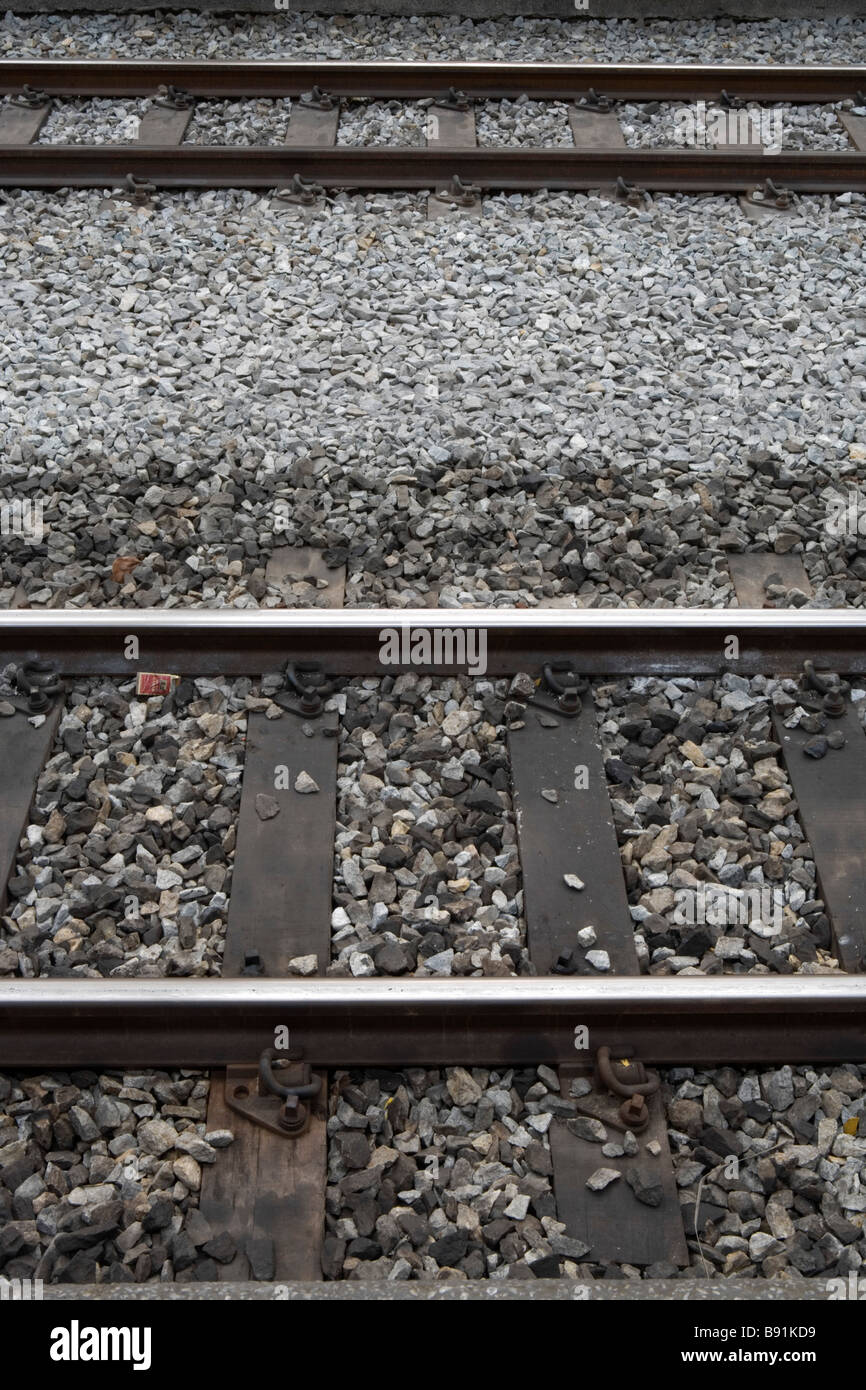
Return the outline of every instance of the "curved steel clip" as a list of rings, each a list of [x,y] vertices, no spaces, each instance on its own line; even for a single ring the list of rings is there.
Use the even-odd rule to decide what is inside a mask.
[[[303,1104],[304,1100],[311,1101],[321,1093],[322,1077],[312,1075],[310,1063],[301,1063],[299,1081],[282,1083],[274,1075],[275,1068],[282,1070],[295,1066],[302,1060],[298,1049],[281,1056],[273,1049],[266,1049],[260,1056],[258,1067],[231,1066],[226,1069],[225,1097],[228,1107],[258,1125],[284,1138],[296,1138],[306,1131],[310,1117],[310,1106]]]
[[[296,172],[292,177],[291,183],[288,187],[277,190],[275,196],[278,200],[291,205],[308,207],[313,206],[324,193],[324,189],[314,182],[304,180],[300,174]]]
[[[769,176],[761,186],[751,189],[747,195],[747,201],[754,206],[765,208],[771,206],[781,210],[786,210],[791,206],[792,194],[788,188],[777,186]]]
[[[315,84],[310,91],[301,94],[300,103],[305,107],[328,111],[333,110],[336,103],[334,97],[328,92]]]
[[[58,679],[59,671],[57,666],[54,662],[32,659],[24,662],[15,672],[15,683],[27,703],[27,712],[34,714],[44,713],[50,706],[53,699],[62,693],[62,682]]]
[[[10,104],[29,109],[37,109],[50,104],[51,98],[44,90],[32,87],[28,84],[24,84],[20,92],[13,95]]]
[[[454,174],[447,189],[437,190],[430,196],[438,201],[444,202],[450,205],[469,208],[476,205],[481,195],[481,188],[471,184],[464,184],[458,173]]]
[[[130,172],[125,176],[123,188],[131,194],[136,202],[142,202],[157,192],[156,185],[146,179],[140,178]]]
[[[431,104],[441,109],[467,112],[472,109],[472,102],[467,93],[457,90],[452,85],[444,96],[436,98]]]
[[[616,104],[616,99],[603,94],[599,94],[595,89],[589,88],[585,96],[579,99],[574,105],[581,110],[604,113],[610,112]]]
[[[181,110],[192,108],[195,104],[195,97],[189,92],[172,84],[163,84],[158,87],[157,95],[154,99],[154,105],[163,108]]]
[[[624,1098],[619,1110],[620,1120],[634,1133],[640,1132],[647,1127],[650,1117],[645,1098],[653,1095],[659,1090],[660,1080],[658,1073],[649,1073],[640,1060],[625,1056],[612,1061],[610,1047],[603,1046],[598,1049],[596,1056],[596,1069],[599,1081],[612,1093]],[[634,1070],[634,1079],[622,1076],[630,1069]]]

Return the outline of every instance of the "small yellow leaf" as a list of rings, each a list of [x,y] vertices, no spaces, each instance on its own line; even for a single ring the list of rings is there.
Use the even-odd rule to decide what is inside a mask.
[[[853,1136],[857,1136],[859,1125],[859,1117],[853,1117],[844,1122],[843,1129],[846,1134]]]

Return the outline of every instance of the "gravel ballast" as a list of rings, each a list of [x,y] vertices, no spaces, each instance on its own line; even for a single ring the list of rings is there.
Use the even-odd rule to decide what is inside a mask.
[[[225,1231],[215,1231],[198,1209],[203,1166],[218,1162],[219,1150],[234,1142],[231,1130],[208,1131],[205,1121],[209,1083],[204,1074],[192,1072],[56,1073],[15,1077],[0,1074],[0,1272],[7,1279],[40,1279],[45,1283],[156,1282],[217,1279],[219,1266],[234,1258],[235,1244]]]
[[[778,707],[795,727],[804,716],[795,681],[727,675],[718,681],[634,679],[595,688],[605,764],[642,965],[652,974],[757,973],[832,973],[838,968],[811,849],[800,823],[796,801],[774,737],[771,714]]]
[[[346,707],[341,723],[331,974],[383,974],[504,976],[529,972],[515,821],[511,801],[503,715],[508,683],[409,675],[354,682],[339,697]]]
[[[864,107],[851,100],[823,105],[749,107],[745,112],[729,113],[712,102],[697,106],[661,102],[621,103],[615,113],[627,145],[633,148],[707,146],[714,143],[714,131],[736,143],[750,137],[775,151],[783,149],[843,150],[851,147],[848,135],[837,119],[840,111],[864,114]],[[212,145],[276,145],[284,143],[292,106],[291,98],[196,102],[184,143]],[[474,102],[478,145],[484,147],[574,147],[564,102],[538,102],[523,96],[511,100]],[[129,143],[137,140],[140,117],[155,104],[150,100],[96,99],[56,101],[35,143]],[[416,148],[423,146],[437,107],[428,100],[418,101],[345,99],[341,105],[337,144],[348,146],[397,145]]]
[[[274,674],[261,685],[247,678],[182,680],[167,697],[136,698],[132,681],[72,683],[51,754],[41,776],[10,881],[7,911],[0,921],[0,972],[9,975],[219,975],[229,906],[249,709],[287,720],[269,697],[283,682]],[[811,727],[798,685],[793,680],[730,675],[717,680],[642,678],[594,683],[592,694],[641,967],[646,973],[826,973],[838,970],[813,858],[770,720],[774,708],[790,727]],[[502,976],[531,974],[507,742],[509,681],[408,674],[339,681],[328,703],[339,717],[330,975]],[[854,706],[863,718],[866,693],[854,688]]]
[[[733,606],[728,556],[754,550],[801,558],[813,593],[780,581],[769,596],[778,607],[864,605],[865,539],[830,524],[840,508],[865,512],[863,196],[802,197],[789,217],[752,221],[732,197],[657,196],[635,209],[589,193],[485,196],[482,217],[426,221],[426,194],[330,194],[312,214],[293,211],[268,192],[161,193],[140,205],[107,191],[5,192],[0,197],[0,231],[9,272],[0,289],[0,501],[41,507],[41,535],[3,535],[0,607],[278,607],[286,601],[267,564],[283,545],[313,547],[347,573],[347,606]],[[662,1093],[689,1251],[689,1266],[604,1264],[556,1219],[549,1134],[571,1112],[549,1068],[401,1069],[338,1071],[330,1079],[323,1275],[329,1281],[697,1280],[846,1279],[866,1258],[866,1067],[663,1068]],[[75,680],[24,831],[0,928],[0,976],[219,975],[228,913],[248,713],[263,706],[257,681],[184,680],[167,701],[136,699],[131,683]],[[651,974],[836,972],[811,849],[772,737],[771,708],[799,722],[794,682],[726,675],[722,680],[606,680],[592,686],[641,968]],[[507,681],[411,675],[337,683],[339,746],[330,975],[511,976],[531,974],[506,748]],[[206,1128],[209,1080],[202,1071],[0,1074],[0,1277],[80,1284],[214,1282],[237,1249],[198,1209],[203,1175],[235,1138]],[[866,19],[724,23],[197,14],[6,16],[0,34],[2,58],[139,58],[866,63]],[[185,137],[190,144],[281,144],[291,101],[200,102]],[[479,145],[570,146],[566,106],[517,100],[477,104]],[[41,143],[132,142],[148,101],[58,102],[40,136]],[[421,102],[346,102],[339,143],[424,146],[429,111]],[[841,105],[774,108],[785,149],[842,150]],[[671,103],[626,104],[617,113],[630,148],[675,144],[683,112]],[[600,1147],[587,1202],[621,1179],[616,1144]]]
[[[688,1215],[685,1222],[694,1270],[711,1275],[785,1276],[797,1273],[818,1278],[844,1277],[860,1268],[866,1255],[863,1214],[866,1209],[866,1140],[863,1136],[864,1068],[852,1065],[826,1072],[808,1068],[783,1067],[773,1071],[722,1069],[701,1074],[687,1067],[666,1072],[667,1115],[678,1187]]]
[[[0,923],[0,973],[18,975],[139,976],[219,974],[226,922],[240,798],[248,679],[229,683],[206,679],[180,682],[170,697],[136,698],[134,683],[89,682],[69,689],[54,748],[38,781],[34,803],[9,885],[9,906]]]
[[[601,1263],[556,1220],[548,1130],[567,1110],[546,1067],[505,1072],[457,1068],[434,1071],[336,1073],[332,1095],[324,1272],[326,1277],[364,1280],[573,1278],[774,1277],[799,1273],[828,1279],[859,1270],[866,1252],[864,1229],[866,1141],[855,1134],[864,1112],[864,1069],[849,1065],[828,1072],[786,1067],[773,1071],[668,1069],[662,1072],[664,1098],[690,1259],[686,1269],[665,1262],[644,1267]],[[614,1156],[595,1175],[598,1189],[621,1176]]]
[[[857,64],[866,60],[866,17],[792,19],[749,22],[718,20],[624,20],[582,19],[577,23],[527,17],[478,21],[451,16],[320,16],[288,13],[232,16],[185,11],[174,14],[76,14],[73,34],[68,14],[29,16],[6,14],[0,44],[7,57],[167,58],[188,56],[192,50],[199,59],[243,59],[260,56],[272,59],[446,61],[458,54],[462,60],[575,62],[812,63]]]
[[[538,1277],[549,1270],[554,1247],[580,1257],[587,1247],[564,1237],[564,1227],[557,1221],[551,1181],[552,1165],[546,1133],[552,1117],[542,1104],[548,1088],[537,1080],[534,1069],[516,1073],[456,1068],[442,1072],[414,1069],[403,1075],[336,1074],[329,1127],[329,1178],[324,1266],[326,1276],[359,1279],[530,1277],[538,1259]],[[533,1085],[540,1094],[541,1103],[533,1097],[528,1114],[523,1098]]]
[[[644,213],[586,196],[491,197],[481,222],[425,223],[418,196],[340,197],[308,223],[271,199],[236,192],[160,197],[152,209],[80,192],[51,197],[19,191],[0,208],[10,270],[4,324],[0,496],[43,505],[42,535],[10,535],[3,553],[0,602],[31,606],[275,606],[284,600],[266,574],[268,559],[281,544],[314,546],[348,568],[348,605],[722,605],[734,602],[726,555],[751,548],[801,555],[819,606],[863,605],[863,538],[833,524],[839,507],[861,507],[863,311],[855,290],[862,266],[862,198],[806,199],[790,220],[753,225],[731,199],[660,198]],[[137,557],[140,566],[119,580],[111,574],[116,557]]]
[[[427,222],[425,195],[335,195],[308,219],[269,196],[232,192],[159,195],[146,207],[94,192],[8,192],[0,205],[9,276],[1,292],[0,500],[43,506],[43,534],[7,536],[0,569],[0,604],[271,607],[284,601],[266,569],[280,544],[312,546],[348,569],[348,605],[722,605],[734,602],[726,556],[750,549],[801,556],[815,595],[780,596],[778,604],[863,605],[864,537],[833,525],[839,506],[866,507],[858,482],[863,463],[862,195],[802,198],[789,218],[751,222],[732,197],[658,196],[643,210],[580,194],[485,197],[482,217]],[[753,24],[425,20],[190,15],[78,17],[72,38],[67,17],[8,17],[0,41],[4,56],[434,58],[684,61],[858,62],[866,50],[866,20]],[[291,102],[201,102],[189,128],[189,141],[277,142],[283,139]],[[519,101],[479,105],[480,143],[567,143],[564,105]],[[41,138],[130,140],[145,102],[60,103]],[[423,143],[427,111],[420,103],[360,102],[346,108],[339,140]],[[785,107],[783,145],[841,148],[837,111]],[[675,134],[669,103],[621,108],[628,143],[667,143]],[[120,583],[111,573],[118,555],[141,561]]]
[[[323,1273],[327,1279],[517,1279],[562,1277],[589,1282],[601,1278],[845,1277],[861,1268],[866,1251],[862,1217],[866,1208],[863,1067],[663,1070],[663,1096],[690,1256],[689,1267],[605,1265],[556,1221],[548,1130],[567,1105],[557,1096],[548,1067],[507,1071],[450,1069],[335,1073],[331,1098]],[[0,1275],[74,1283],[212,1280],[237,1251],[227,1232],[214,1230],[197,1208],[203,1166],[219,1162],[233,1131],[206,1131],[207,1080],[198,1072],[78,1073],[0,1076]]]

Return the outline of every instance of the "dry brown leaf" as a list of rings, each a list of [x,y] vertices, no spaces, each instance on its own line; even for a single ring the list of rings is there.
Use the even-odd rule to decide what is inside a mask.
[[[141,562],[139,557],[119,556],[115,558],[112,567],[112,579],[118,583],[122,583]]]

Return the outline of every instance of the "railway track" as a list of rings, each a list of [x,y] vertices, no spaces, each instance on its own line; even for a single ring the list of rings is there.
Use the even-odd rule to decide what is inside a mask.
[[[198,1213],[230,1242],[220,1279],[348,1277],[371,1260],[391,1278],[535,1277],[609,1270],[736,1274],[752,1236],[803,1272],[848,1270],[842,1243],[815,1250],[779,1213],[781,1203],[814,1234],[828,1212],[846,1238],[856,1241],[863,1194],[828,1185],[819,1164],[858,1167],[860,1102],[818,1132],[805,1108],[775,1116],[774,1142],[756,1142],[733,1069],[777,1068],[770,1096],[804,1063],[860,1095],[855,1066],[866,1062],[866,896],[860,848],[866,828],[866,736],[852,701],[866,667],[866,619],[849,611],[706,611],[565,613],[310,611],[239,615],[203,612],[7,612],[0,617],[0,651],[19,671],[17,711],[0,722],[0,749],[7,769],[0,806],[0,876],[10,895],[2,935],[20,964],[0,982],[0,1068],[39,1069],[36,1096],[53,1068],[83,1079],[119,1067],[129,1088],[146,1068],[213,1068],[205,1124],[194,1107],[171,1111],[174,1142],[203,1157]],[[33,951],[62,919],[29,903],[21,835],[48,866],[66,832],[42,834],[50,816],[43,796],[34,822],[29,807],[71,735],[73,712],[99,702],[76,682],[94,677],[135,704],[129,682],[167,671],[184,680],[221,673],[246,678],[245,758],[220,978],[134,978],[112,955],[77,979],[66,914],[65,958]],[[637,873],[621,801],[629,784],[668,778],[664,764],[607,758],[605,700],[619,679],[631,757],[639,749],[640,701],[691,700],[669,723],[665,749],[709,788],[717,719],[698,734],[689,722],[713,681],[734,673],[783,681],[766,706],[763,736],[738,735],[762,787],[728,784],[703,850],[677,861],[700,869],[722,845],[778,883],[766,837],[799,850],[811,894],[776,932],[757,918],[710,935],[702,960],[635,944],[652,939],[648,912],[634,911],[636,892],[657,891],[656,859]],[[448,757],[462,748],[459,718],[437,752],[423,729],[403,757],[436,815],[419,825],[398,777],[366,791],[382,809],[370,838],[346,828],[344,769],[402,709],[393,684],[402,677],[409,711],[419,708],[417,679],[466,680],[469,635],[486,653],[485,682],[500,681],[507,761],[466,759],[476,791],[463,785]],[[495,872],[491,914],[439,855],[452,839],[493,867],[511,808],[522,886]],[[714,1247],[733,1158],[769,1207],[755,1206],[744,1244]],[[111,851],[122,859],[123,768],[107,743],[106,800],[94,784]],[[431,897],[409,908],[381,889],[387,864],[405,890],[420,862],[404,850],[417,831],[412,854],[429,852]],[[686,1090],[712,1068],[726,1120],[693,1125]],[[122,756],[154,743],[166,694],[140,698]],[[181,926],[185,854],[150,895],[192,940],[205,926]],[[120,925],[125,888],[81,908],[109,939],[108,919]],[[476,916],[505,949],[475,959],[460,941]],[[138,831],[158,854],[163,800],[151,790]],[[52,1277],[59,1253],[19,1254],[12,1273]],[[414,934],[416,963],[386,964],[382,944],[403,949]],[[501,927],[518,892],[526,939]],[[373,720],[358,729],[351,691],[359,683]],[[649,837],[657,853],[674,842],[662,814]],[[655,1067],[675,1091],[679,1108],[666,1116]],[[460,969],[443,979],[439,938]],[[286,674],[260,699],[262,672]],[[235,1138],[216,1154],[204,1134]],[[360,850],[361,880],[342,867]],[[809,943],[823,920],[826,951]],[[410,634],[393,648],[394,625]]]
[[[453,63],[356,63],[0,62],[0,91],[12,99],[0,116],[0,186],[10,188],[121,187],[145,197],[151,189],[242,188],[279,190],[301,204],[312,204],[322,190],[435,190],[440,203],[477,207],[482,192],[611,189],[627,201],[640,202],[646,193],[701,192],[737,193],[766,208],[786,208],[792,193],[866,192],[866,116],[840,110],[839,119],[851,145],[848,150],[789,150],[767,146],[759,131],[760,103],[863,103],[866,73],[861,67],[680,66]],[[214,146],[183,144],[196,101],[250,98],[295,99],[282,145]],[[132,144],[35,144],[56,100],[99,97],[153,98]],[[566,103],[572,148],[480,148],[476,141],[475,102],[522,98]],[[733,126],[708,137],[705,118],[694,148],[629,148],[615,110],[623,102],[715,103]],[[337,145],[341,102],[372,98],[427,102],[426,148]],[[750,126],[746,104],[756,102]]]

